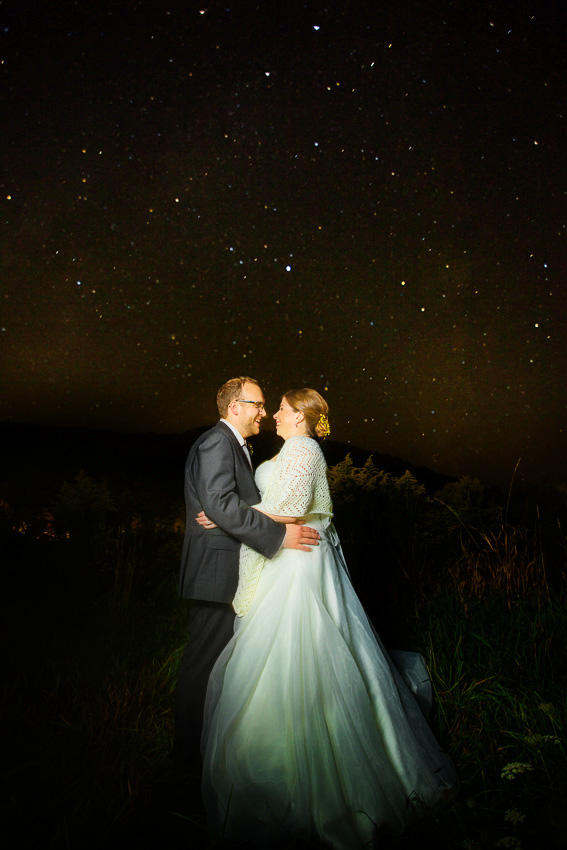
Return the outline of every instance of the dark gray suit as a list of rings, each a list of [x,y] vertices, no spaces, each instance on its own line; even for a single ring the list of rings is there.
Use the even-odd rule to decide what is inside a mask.
[[[186,526],[180,573],[180,595],[194,600],[189,617],[189,640],[185,648],[180,667],[175,709],[175,739],[176,758],[180,765],[198,756],[205,694],[209,676],[217,657],[233,635],[234,615],[231,605],[238,583],[239,550],[241,541],[270,559],[278,551],[285,535],[285,527],[248,506],[261,501],[248,459],[235,434],[221,421],[196,440],[189,452],[185,469]],[[211,530],[202,529],[194,519],[201,510],[219,527]]]

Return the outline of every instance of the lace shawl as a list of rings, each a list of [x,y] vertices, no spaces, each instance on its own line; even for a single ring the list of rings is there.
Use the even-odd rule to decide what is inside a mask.
[[[317,442],[311,438],[302,436],[290,438],[286,441],[274,464],[274,469],[267,488],[258,507],[273,515],[302,517],[315,513],[332,518],[332,504],[327,477],[327,466],[322,452]],[[252,602],[265,560],[263,556],[242,543],[240,551],[239,582],[233,604],[236,614],[241,617],[246,615]]]

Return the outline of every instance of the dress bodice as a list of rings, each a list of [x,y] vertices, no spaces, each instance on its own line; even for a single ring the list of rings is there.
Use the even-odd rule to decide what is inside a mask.
[[[263,498],[268,486],[276,464],[272,460],[268,460],[259,465],[256,471],[255,476],[256,484]]]

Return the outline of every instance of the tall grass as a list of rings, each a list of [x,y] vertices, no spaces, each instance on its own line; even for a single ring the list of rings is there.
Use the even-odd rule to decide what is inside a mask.
[[[148,835],[158,821],[168,822],[171,801],[164,791],[171,778],[172,702],[179,650],[185,635],[185,611],[171,604],[175,591],[171,579],[156,589],[155,600],[131,600],[126,614],[118,617],[112,595],[93,604],[80,624],[52,635],[36,660],[28,659],[27,670],[19,670],[3,692],[3,764],[9,766],[5,778],[4,815],[23,846],[37,832],[43,836],[43,846],[93,846],[102,840]],[[167,827],[175,833],[174,819]]]
[[[462,782],[461,804],[454,811],[459,820],[454,832],[485,847],[506,836],[521,837],[525,844],[559,846],[567,825],[564,802],[566,788],[567,749],[565,744],[566,718],[565,702],[567,623],[564,598],[532,596],[515,600],[501,596],[467,601],[449,589],[441,592],[417,612],[420,644],[428,660],[435,694],[436,720],[440,737],[457,762]],[[509,810],[518,809],[524,817],[521,825],[514,826],[504,818]],[[525,766],[511,779],[506,776],[506,765],[513,763]]]
[[[549,594],[550,584],[544,554],[540,544],[539,537],[522,525],[510,525],[502,519],[499,524],[487,529],[478,529],[461,522],[451,506],[446,505],[447,509],[453,513],[462,525],[460,538],[461,556],[456,557],[448,569],[454,591],[462,598],[467,597],[483,598],[488,595],[500,594],[509,600],[525,597],[530,591],[544,596]],[[564,581],[564,568],[562,577]]]
[[[457,762],[462,780],[461,803],[452,810],[454,833],[469,847],[562,846],[567,828],[564,800],[567,792],[567,705],[565,694],[567,679],[567,595],[557,576],[565,578],[564,564],[554,565],[554,590],[537,530],[502,522],[486,531],[461,523],[460,555],[446,565],[442,583],[433,586],[429,575],[415,576],[420,595],[416,605],[417,636],[428,662],[434,690],[439,734]]]

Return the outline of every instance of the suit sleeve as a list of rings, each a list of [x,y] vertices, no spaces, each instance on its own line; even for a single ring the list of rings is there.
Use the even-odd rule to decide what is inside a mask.
[[[254,510],[238,496],[235,473],[234,456],[230,443],[224,434],[212,432],[208,438],[202,442],[195,453],[190,471],[198,498],[207,516],[224,531],[247,545],[267,558],[273,557],[280,547],[285,535],[285,526],[272,520],[264,514]]]

